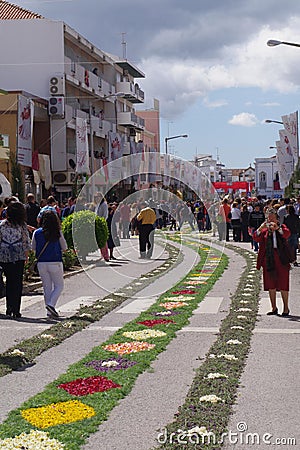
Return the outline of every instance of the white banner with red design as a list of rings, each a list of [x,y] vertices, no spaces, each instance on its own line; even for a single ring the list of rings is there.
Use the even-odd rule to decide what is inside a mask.
[[[76,173],[81,174],[90,174],[89,161],[89,149],[88,142],[87,123],[86,119],[76,117],[76,130],[75,128],[76,134]]]
[[[25,166],[32,167],[32,148],[33,126],[34,109],[34,105],[33,101],[29,99],[22,95],[18,95],[18,125],[17,148],[17,162]]]

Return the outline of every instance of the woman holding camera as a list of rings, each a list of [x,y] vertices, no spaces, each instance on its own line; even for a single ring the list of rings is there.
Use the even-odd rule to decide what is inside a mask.
[[[290,258],[289,260],[287,239],[290,237],[290,230],[284,224],[280,225],[278,214],[275,209],[269,209],[266,213],[267,218],[253,234],[253,239],[260,244],[257,261],[257,269],[263,268],[263,276],[264,290],[269,292],[272,309],[267,315],[278,315],[278,309],[276,303],[276,291],[280,291],[283,302],[283,308],[282,317],[287,317],[290,311],[288,306],[289,284]]]

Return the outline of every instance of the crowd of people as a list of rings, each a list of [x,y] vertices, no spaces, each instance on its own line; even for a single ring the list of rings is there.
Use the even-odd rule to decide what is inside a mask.
[[[269,314],[277,314],[276,291],[281,291],[284,307],[283,315],[288,315],[289,268],[291,263],[297,266],[297,257],[300,228],[300,196],[294,199],[285,198],[264,200],[260,198],[232,198],[225,196],[219,203],[208,204],[201,200],[183,202],[180,198],[158,201],[141,199],[131,203],[125,200],[119,203],[115,201],[108,203],[101,193],[95,195],[94,202],[79,207],[93,211],[106,220],[109,232],[108,240],[100,250],[103,258],[106,262],[117,259],[114,255],[114,248],[120,245],[120,239],[128,239],[133,236],[138,236],[140,259],[150,259],[154,252],[154,229],[163,229],[171,231],[180,231],[185,223],[188,223],[192,231],[203,233],[210,231],[221,240],[230,241],[231,236],[234,241],[250,243],[253,250],[258,253],[258,268],[263,267],[264,288],[269,292],[272,308]],[[6,198],[0,206],[0,264],[6,279],[7,316],[17,318],[21,316],[20,311],[24,265],[27,260],[29,249],[35,250],[38,269],[43,285],[46,311],[49,317],[57,317],[56,304],[63,289],[63,274],[62,253],[68,248],[61,230],[61,222],[76,210],[76,197],[69,197],[63,205],[59,205],[54,196],[50,196],[39,204],[35,200],[35,196],[30,192],[24,205],[15,197]],[[282,245],[287,241],[287,246]]]

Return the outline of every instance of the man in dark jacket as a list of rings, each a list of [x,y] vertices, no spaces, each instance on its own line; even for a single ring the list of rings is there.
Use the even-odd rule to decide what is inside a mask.
[[[27,196],[27,202],[25,205],[26,215],[27,219],[26,221],[29,226],[35,229],[38,227],[37,221],[37,217],[40,211],[40,206],[36,203],[34,194],[30,193]]]
[[[249,223],[248,221],[249,228],[249,232],[250,236],[252,236],[254,232],[255,231],[256,231],[265,220],[265,216],[262,209],[260,204],[255,202],[253,211],[249,213]],[[257,252],[258,250],[258,244],[257,242],[252,240],[253,241],[254,251]]]

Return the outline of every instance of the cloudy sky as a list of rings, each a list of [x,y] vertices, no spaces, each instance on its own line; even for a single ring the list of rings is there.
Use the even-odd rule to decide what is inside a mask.
[[[268,146],[274,146],[278,136],[279,125],[263,123],[266,118],[280,121],[282,115],[298,110],[299,106],[300,64],[300,48],[283,45],[272,48],[266,45],[267,40],[272,39],[300,43],[300,1],[296,0],[116,0],[17,0],[12,2],[51,19],[62,20],[103,50],[122,57],[122,32],[126,42],[126,57],[146,73],[146,78],[138,81],[146,95],[147,106],[151,107],[153,98],[160,99],[162,148],[164,137],[188,133],[189,138],[169,140],[170,152],[189,160],[196,154],[210,154],[218,157],[228,167],[247,167],[257,157],[269,156],[273,154]]]

